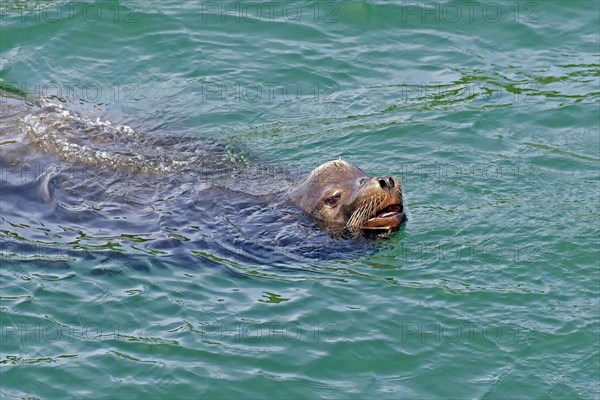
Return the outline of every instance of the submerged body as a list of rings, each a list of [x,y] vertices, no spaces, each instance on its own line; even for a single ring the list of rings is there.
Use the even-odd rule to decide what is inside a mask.
[[[91,252],[105,264],[115,259],[115,254],[159,257],[179,265],[195,265],[199,257],[203,263],[219,260],[235,260],[250,264],[271,265],[289,264],[292,260],[344,258],[358,250],[372,248],[369,243],[359,240],[332,239],[332,227],[357,226],[344,197],[340,197],[340,209],[347,221],[329,220],[306,209],[311,194],[319,198],[322,194],[304,183],[294,186],[302,178],[286,174],[270,165],[240,161],[235,149],[217,142],[152,134],[140,134],[128,127],[85,118],[56,104],[32,105],[15,98],[6,98],[0,114],[0,157],[3,221],[7,233],[0,240],[3,249],[10,248],[17,257],[32,257],[40,247],[51,248],[59,260],[69,260],[82,252]],[[365,184],[352,204],[358,209],[369,196]],[[372,203],[382,204],[381,193],[371,192]],[[385,213],[370,219],[369,226],[389,217]],[[317,218],[318,225],[297,207]],[[399,188],[391,189],[389,196],[397,195]],[[301,192],[306,195],[299,204],[297,195]]]

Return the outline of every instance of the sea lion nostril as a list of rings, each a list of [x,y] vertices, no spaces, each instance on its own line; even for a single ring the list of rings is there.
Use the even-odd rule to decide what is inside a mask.
[[[378,177],[377,179],[381,188],[390,191],[394,186],[394,180],[390,177]]]

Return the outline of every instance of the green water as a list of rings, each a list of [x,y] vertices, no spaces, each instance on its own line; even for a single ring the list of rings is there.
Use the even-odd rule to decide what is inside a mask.
[[[263,162],[308,169],[340,156],[374,175],[389,174],[399,177],[406,193],[407,227],[376,249],[337,260],[298,259],[276,269],[269,261],[244,263],[209,254],[214,263],[160,267],[161,251],[132,240],[148,257],[149,269],[128,268],[126,259],[111,262],[121,273],[97,273],[95,260],[67,257],[63,249],[83,241],[105,249],[132,232],[119,230],[116,224],[86,227],[40,217],[44,213],[21,208],[31,197],[24,185],[21,198],[0,199],[0,239],[2,246],[0,277],[0,398],[310,398],[438,398],[442,399],[599,398],[600,365],[599,250],[600,169],[600,7],[597,1],[408,2],[382,1],[317,2],[131,2],[5,1],[1,2],[0,73],[2,88],[52,100],[84,115],[130,126],[143,134],[240,142]],[[0,143],[0,152],[10,157],[10,143]],[[125,215],[143,225],[143,216]],[[25,255],[14,250],[32,245]],[[42,262],[61,259],[59,266]]]

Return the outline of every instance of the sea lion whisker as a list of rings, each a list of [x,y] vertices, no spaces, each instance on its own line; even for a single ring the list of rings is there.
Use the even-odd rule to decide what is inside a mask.
[[[349,227],[358,228],[361,221],[362,221],[370,215],[373,210],[374,204],[375,199],[371,199],[360,206],[352,215],[347,224]]]

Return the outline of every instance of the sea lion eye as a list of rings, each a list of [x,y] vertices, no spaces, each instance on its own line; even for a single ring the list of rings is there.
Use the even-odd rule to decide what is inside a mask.
[[[330,207],[334,207],[337,203],[340,198],[340,195],[336,195],[326,198],[325,203],[325,204]]]

